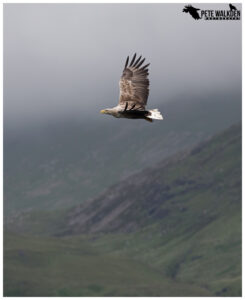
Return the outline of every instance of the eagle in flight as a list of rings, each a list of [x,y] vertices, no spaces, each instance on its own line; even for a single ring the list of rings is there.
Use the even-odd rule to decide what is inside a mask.
[[[144,119],[151,122],[154,120],[152,119],[162,120],[163,118],[161,114],[157,109],[147,110],[146,108],[149,91],[148,67],[150,64],[142,66],[145,60],[140,57],[136,59],[136,53],[135,53],[129,65],[129,55],[127,58],[123,72],[123,73],[119,82],[120,92],[119,101],[118,105],[114,107],[101,110],[100,113],[104,114],[108,114],[113,116],[117,118],[140,119]]]

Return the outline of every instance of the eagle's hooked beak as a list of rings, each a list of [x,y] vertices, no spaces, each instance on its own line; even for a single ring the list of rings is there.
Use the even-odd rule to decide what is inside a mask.
[[[100,112],[101,114],[105,114],[106,112],[106,110],[101,110]]]

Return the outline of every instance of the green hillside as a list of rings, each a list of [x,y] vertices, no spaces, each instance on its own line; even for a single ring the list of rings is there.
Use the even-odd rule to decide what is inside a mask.
[[[81,205],[81,208],[77,207],[71,212],[70,223],[70,230],[75,233],[86,232],[129,232],[158,222],[163,228],[167,227],[176,233],[176,229],[183,221],[185,226],[193,227],[194,221],[200,227],[227,213],[231,213],[234,209],[239,212],[241,197],[241,137],[240,126],[234,126],[221,135],[217,135],[210,140],[199,145],[191,150],[185,151],[163,161],[156,166],[135,174],[116,184],[93,200]]]
[[[36,211],[17,215],[13,222],[7,223],[4,242],[4,296],[223,296],[241,296],[241,125],[239,124],[214,137],[192,149],[178,154],[119,182],[97,197],[68,211],[52,212],[47,214]]]
[[[5,259],[4,296],[123,296],[137,296],[146,295],[150,296],[173,295],[180,296],[185,294],[192,295],[210,295],[210,292],[204,288],[194,285],[176,282],[167,277],[159,270],[149,265],[126,256],[123,256],[112,253],[103,253],[92,244],[83,238],[77,239],[39,239],[10,235],[6,238]]]
[[[178,100],[166,102],[159,107],[164,116],[164,121],[150,124],[144,121],[137,121],[117,120],[107,116],[99,116],[101,119],[71,120],[54,120],[53,124],[47,124],[39,129],[28,128],[23,132],[19,131],[11,134],[5,127],[4,136],[4,208],[5,218],[24,210],[40,209],[44,210],[68,208],[90,198],[94,197],[113,184],[144,168],[158,163],[158,161],[170,156],[203,140],[213,134],[226,128],[241,119],[241,100],[240,96],[229,95],[225,98],[219,99],[219,95],[213,94],[196,97],[181,96]]]

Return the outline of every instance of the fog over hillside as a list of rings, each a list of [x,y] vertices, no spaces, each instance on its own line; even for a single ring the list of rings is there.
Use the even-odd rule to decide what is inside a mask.
[[[189,147],[230,126],[240,120],[241,108],[240,96],[226,94],[226,98],[220,99],[215,94],[198,101],[194,99],[183,99],[183,102],[175,101],[167,103],[161,108],[166,118],[161,122],[148,123],[143,120],[138,122],[134,120],[130,122],[107,117],[100,121],[64,120],[47,124],[33,130],[33,127],[21,134],[10,135],[5,134],[4,152],[5,196],[5,214],[20,212],[27,209],[59,209],[76,204],[95,196],[111,185],[133,173],[146,167],[156,165],[160,160]]]
[[[150,64],[150,88],[149,107],[155,108],[175,99],[181,100],[187,97],[199,99],[203,94],[218,93],[221,98],[228,93],[234,93],[241,90],[241,22],[219,22],[195,21],[188,15],[182,12],[183,4],[35,4],[4,4],[4,118],[5,128],[19,129],[24,124],[30,128],[59,119],[74,118],[100,120],[99,110],[105,107],[110,107],[117,104],[119,92],[118,83],[127,55],[142,54]],[[228,9],[228,4],[210,4],[199,4],[200,9]]]

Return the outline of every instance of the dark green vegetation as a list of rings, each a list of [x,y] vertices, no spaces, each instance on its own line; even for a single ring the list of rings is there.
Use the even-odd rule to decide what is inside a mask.
[[[38,239],[9,235],[6,239],[6,244],[5,265],[7,264],[5,272],[5,296],[123,296],[134,296],[147,295],[158,296],[167,294],[174,295],[211,295],[206,289],[189,284],[176,282],[164,275],[162,271],[138,260],[119,254],[115,253],[111,250],[104,254],[105,246],[101,250],[101,245],[95,245],[87,240],[82,238],[62,239],[54,239],[48,238]],[[114,242],[112,238],[109,242]]]
[[[22,134],[19,132],[15,134],[6,129],[4,135],[4,212],[6,217],[24,210],[39,209],[46,210],[67,208],[80,203],[85,200],[96,196],[108,187],[131,174],[144,168],[155,164],[159,161],[204,139],[240,120],[241,114],[241,96],[227,93],[226,98],[219,99],[219,95],[207,94],[202,98],[198,96],[194,99],[189,100],[187,96],[180,95],[178,101],[170,101],[158,107],[165,118],[162,122],[154,122],[153,124],[143,121],[116,120],[108,116],[99,116],[99,120],[84,120],[84,115],[78,120],[60,120],[37,129],[31,128],[26,129]]]
[[[155,166],[133,175],[113,186],[96,198],[66,211],[52,212],[48,214],[32,211],[17,215],[7,222],[4,244],[5,255],[4,260],[4,296],[241,296],[241,128],[239,124],[201,144],[191,150],[185,151],[162,161]]]

